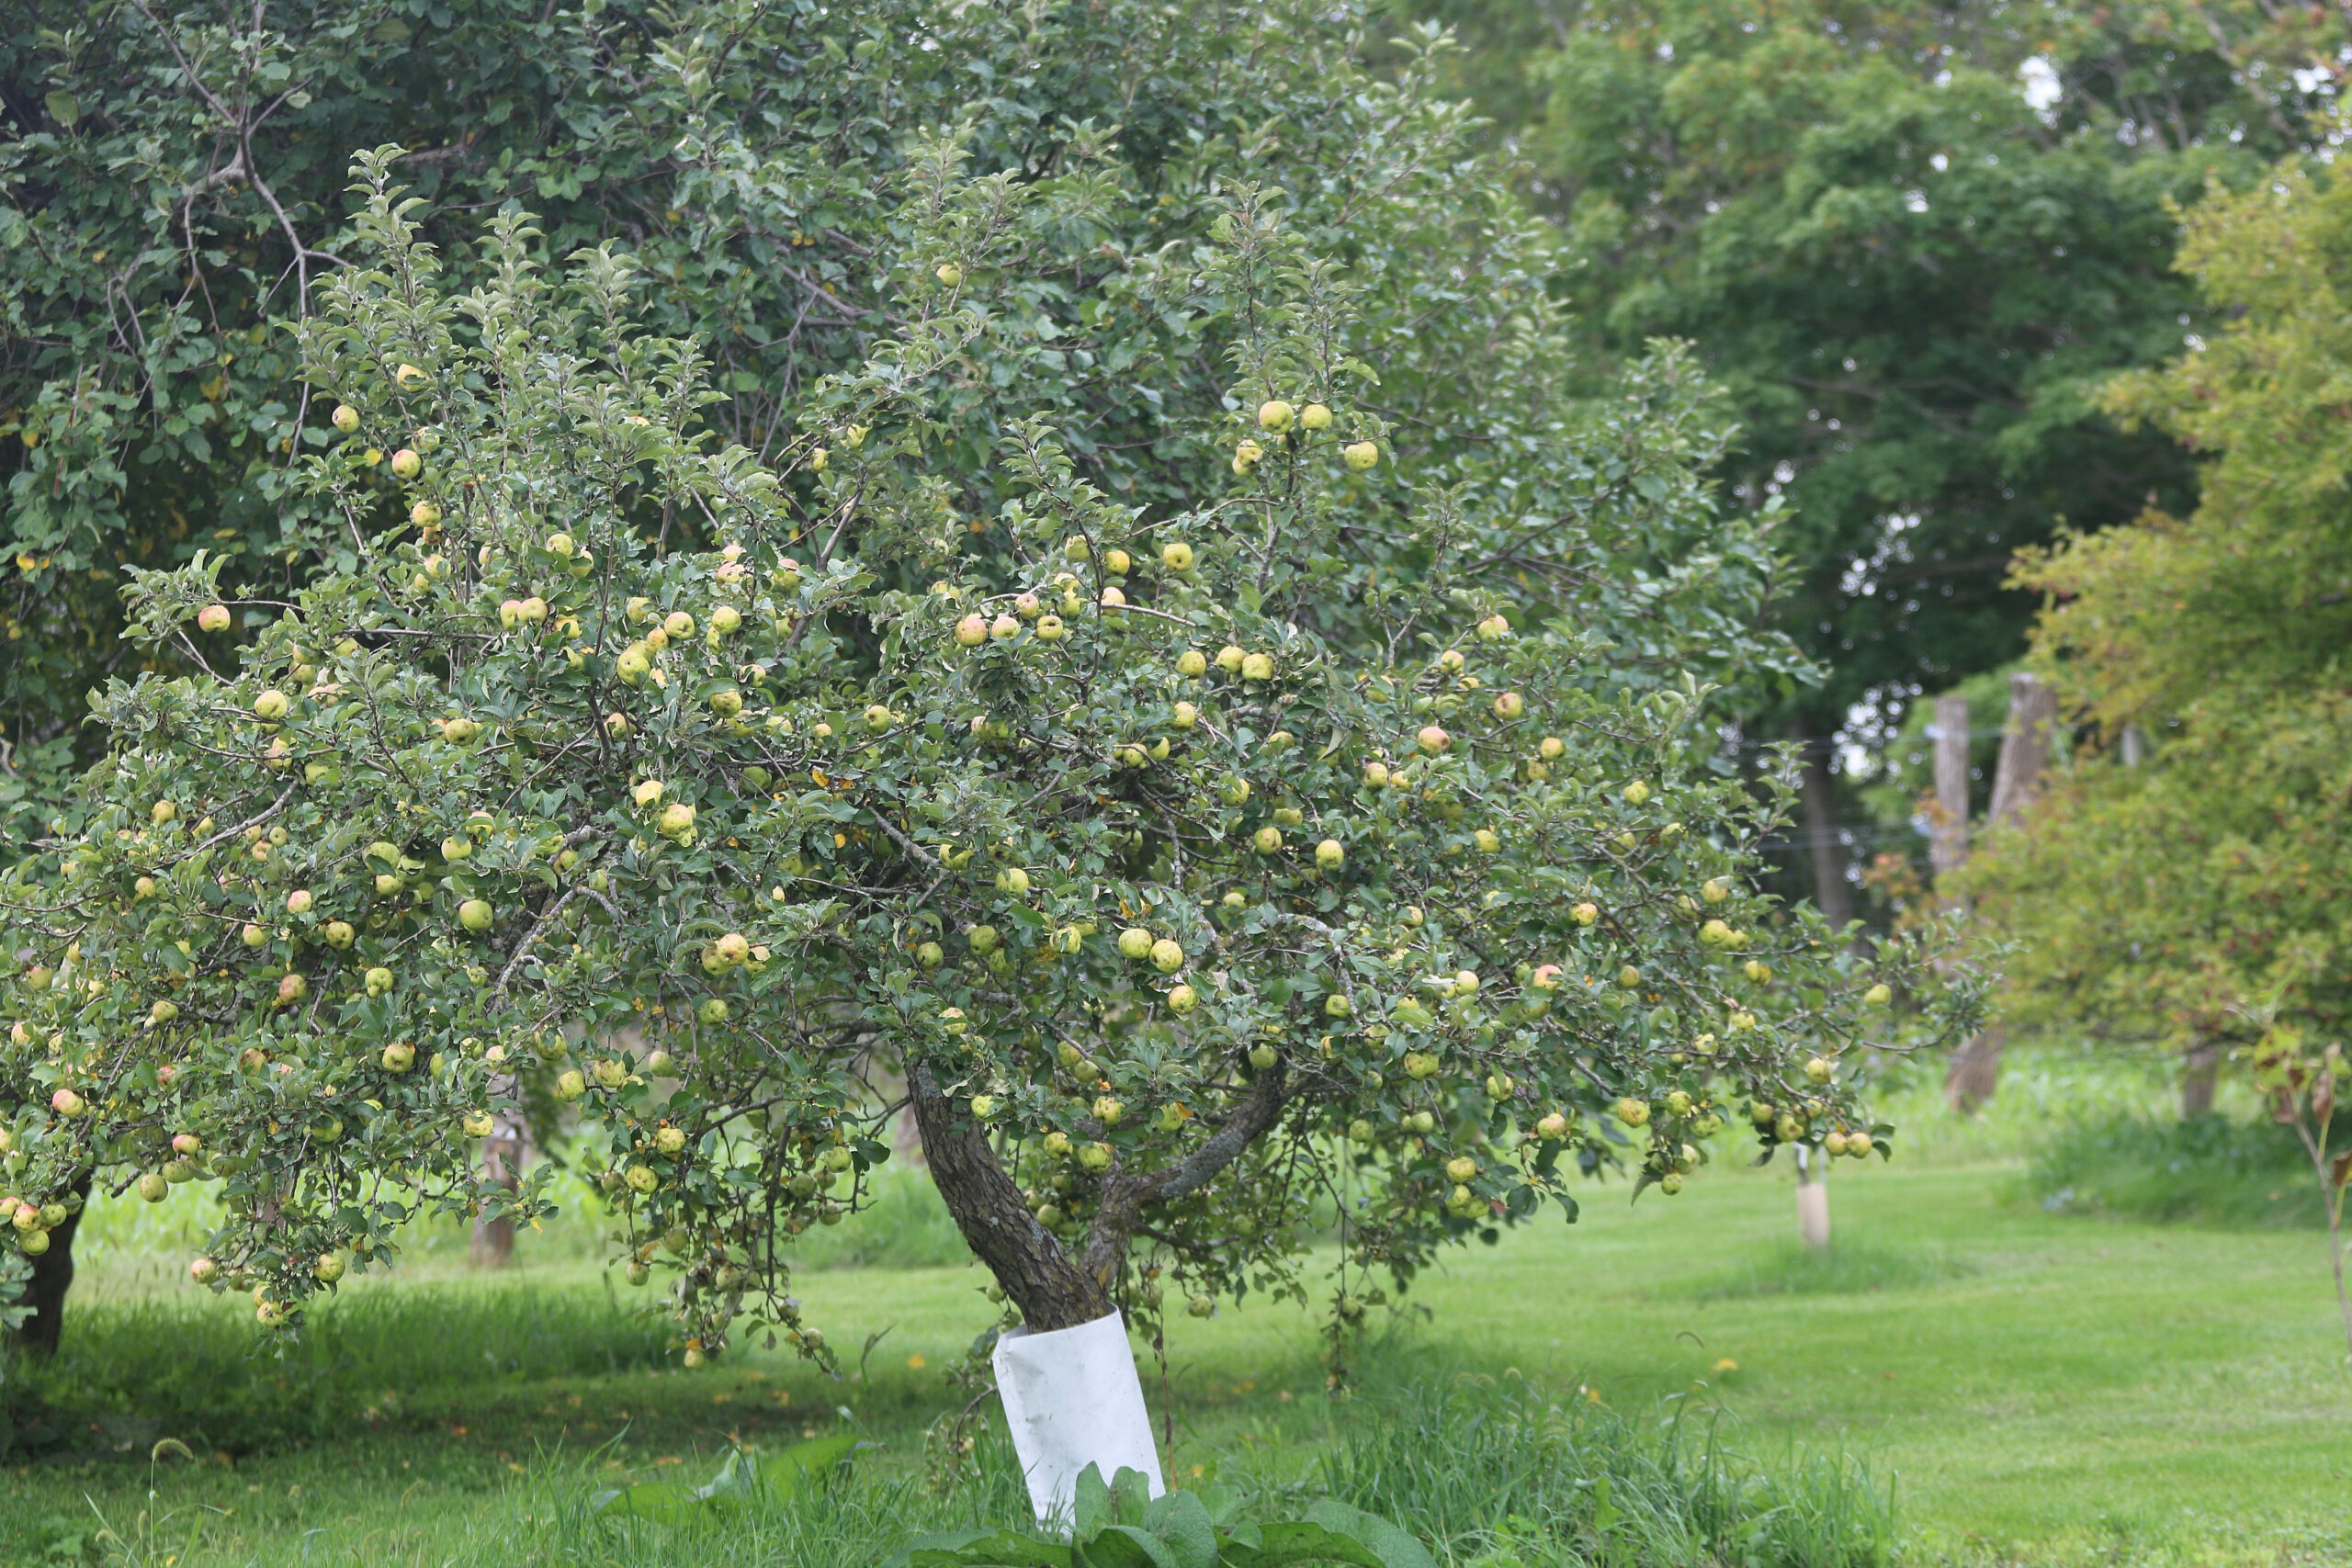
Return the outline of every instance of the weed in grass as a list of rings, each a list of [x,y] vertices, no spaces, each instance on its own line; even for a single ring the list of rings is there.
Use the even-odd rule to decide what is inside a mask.
[[[2027,1191],[2048,1211],[2234,1227],[2319,1228],[2325,1219],[2308,1160],[2290,1129],[2262,1121],[2237,1121],[2214,1113],[2185,1122],[2124,1114],[2076,1121],[2064,1126],[2032,1154],[2025,1178]]]
[[[1928,1289],[1976,1272],[1976,1264],[1942,1247],[1914,1244],[1896,1244],[1852,1236],[1816,1250],[1788,1237],[1757,1253],[1734,1270],[1699,1282],[1690,1292],[1699,1300],[1724,1300],[1781,1295],[1820,1295]]]

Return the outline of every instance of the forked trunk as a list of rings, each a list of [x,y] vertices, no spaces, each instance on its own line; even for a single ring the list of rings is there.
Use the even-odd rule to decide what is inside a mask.
[[[1078,1326],[1112,1312],[1110,1291],[1123,1266],[1130,1238],[1149,1206],[1187,1197],[1206,1186],[1280,1122],[1289,1103],[1287,1070],[1280,1062],[1252,1077],[1248,1092],[1215,1133],[1177,1163],[1149,1173],[1114,1171],[1106,1178],[1082,1252],[1076,1257],[1039,1224],[976,1121],[958,1112],[925,1066],[910,1064],[908,1089],[934,1183],[964,1237],[1023,1314],[1027,1327],[1041,1332]]]
[[[910,1065],[907,1083],[933,1183],[967,1244],[1018,1307],[1028,1327],[1040,1331],[1071,1328],[1104,1316],[1114,1310],[1106,1280],[1089,1276],[1031,1212],[1020,1190],[1002,1167],[979,1123],[959,1111],[939,1089],[928,1066]]]

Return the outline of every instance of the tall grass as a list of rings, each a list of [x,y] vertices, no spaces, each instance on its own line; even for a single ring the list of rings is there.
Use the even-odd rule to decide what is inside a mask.
[[[35,1451],[68,1439],[83,1444],[94,1426],[113,1444],[139,1448],[168,1436],[200,1450],[243,1451],[348,1438],[356,1428],[429,1423],[452,1404],[477,1404],[502,1386],[605,1375],[661,1365],[665,1329],[608,1296],[578,1290],[546,1291],[523,1279],[423,1291],[364,1290],[329,1300],[314,1313],[303,1336],[288,1342],[264,1342],[240,1301],[188,1292],[105,1303],[73,1314],[58,1357],[47,1363],[15,1362],[0,1370],[0,1416],[13,1430],[13,1447]]]
[[[1842,1457],[1793,1458],[1775,1468],[1736,1455],[1723,1445],[1717,1427],[1684,1417],[1679,1404],[1647,1420],[1523,1384],[1459,1380],[1444,1384],[1421,1383],[1374,1400],[1316,1469],[1321,1489],[1415,1530],[1447,1562],[1489,1568],[1577,1564],[1706,1568],[1736,1562],[1761,1568],[1877,1568],[1894,1561],[1897,1549],[1892,1486],[1882,1496],[1860,1461]]]
[[[2048,1211],[2238,1227],[2318,1227],[2325,1217],[2310,1163],[2291,1128],[2211,1114],[2187,1122],[2125,1113],[2076,1120],[2061,1128],[2032,1153],[2026,1177],[2027,1189]]]
[[[1894,1125],[1897,1157],[1905,1163],[1968,1164],[2028,1159],[2059,1129],[2079,1122],[2133,1116],[2157,1121],[2175,1112],[2178,1100],[2177,1064],[2160,1056],[2128,1053],[2080,1040],[2047,1036],[2015,1040],[2005,1054],[1996,1093],[1983,1109],[1967,1117],[1952,1112],[1944,1097],[1945,1057],[1893,1058],[1882,1066],[1868,1096],[1873,1111]],[[2225,1086],[2225,1096],[2235,1101],[2236,1086]]]

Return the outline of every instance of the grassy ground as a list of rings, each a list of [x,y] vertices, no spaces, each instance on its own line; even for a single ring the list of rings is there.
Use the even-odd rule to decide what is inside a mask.
[[[1672,1201],[1598,1192],[1574,1228],[1553,1222],[1454,1258],[1364,1363],[1373,1386],[1535,1383],[1577,1409],[1619,1412],[1638,1427],[1677,1417],[1775,1473],[1794,1473],[1807,1454],[1851,1453],[1894,1493],[1912,1562],[2113,1564],[2352,1562],[2352,1534],[2340,1522],[2352,1389],[2319,1241],[2305,1233],[2177,1227],[2051,1213],[2024,1192],[2017,1158],[2074,1066],[2063,1059],[2021,1070],[2008,1113],[1962,1130],[1914,1111],[1922,1137],[1894,1168],[1841,1170],[1832,1185],[1838,1246],[1826,1260],[1796,1250],[1786,1173],[1712,1173]],[[915,1477],[922,1426],[955,1400],[939,1373],[991,1316],[968,1269],[851,1269],[808,1274],[802,1297],[841,1347],[885,1335],[840,1382],[759,1353],[691,1378],[667,1370],[574,1238],[526,1239],[516,1279],[469,1280],[449,1247],[429,1248],[393,1282],[356,1290],[300,1358],[251,1361],[233,1307],[172,1287],[133,1245],[101,1250],[68,1334],[80,1457],[0,1469],[0,1563],[83,1550],[99,1516],[130,1543],[159,1519],[170,1528],[142,1563],[638,1562],[578,1528],[579,1497],[600,1476],[700,1474],[731,1439],[774,1443],[854,1424],[884,1445],[867,1462],[879,1477]],[[1382,1423],[1324,1399],[1313,1322],[1294,1309],[1255,1304],[1171,1330],[1165,1390],[1148,1368],[1152,1403],[1174,1412],[1176,1474],[1300,1478]],[[895,1530],[977,1505],[930,1497],[910,1482],[877,1517]],[[816,1562],[778,1538],[714,1548],[713,1562]],[[188,1438],[197,1461],[145,1458],[164,1436]],[[2118,1105],[2146,1088],[2101,1080]]]

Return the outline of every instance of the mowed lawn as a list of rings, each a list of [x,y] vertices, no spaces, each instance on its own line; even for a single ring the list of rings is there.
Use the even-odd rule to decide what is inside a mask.
[[[1841,1168],[1832,1185],[1838,1250],[1826,1267],[1793,1247],[1793,1195],[1785,1172],[1712,1174],[1678,1198],[1626,1205],[1623,1185],[1593,1190],[1576,1226],[1551,1218],[1495,1246],[1461,1252],[1408,1298],[1430,1315],[1400,1322],[1364,1358],[1373,1377],[1519,1376],[1623,1409],[1717,1421],[1727,1446],[1769,1463],[1828,1449],[1861,1456],[1882,1487],[1892,1481],[1919,1561],[2320,1562],[2352,1546],[2341,1519],[2352,1455],[2352,1389],[2322,1243],[2312,1232],[2232,1234],[2046,1215],[2018,1200],[2013,1165]],[[470,1372],[465,1306],[483,1291],[450,1265],[424,1263],[370,1291],[432,1294],[450,1314],[450,1333],[417,1332],[412,1351],[435,1386],[404,1401],[395,1387],[350,1413],[351,1437],[291,1451],[207,1455],[149,1471],[146,1426],[109,1425],[137,1441],[121,1459],[14,1463],[0,1471],[0,1562],[28,1549],[34,1520],[160,1517],[205,1527],[182,1562],[429,1562],[480,1518],[551,1504],[534,1495],[592,1473],[696,1475],[730,1438],[778,1442],[852,1418],[885,1442],[879,1463],[916,1464],[922,1425],[961,1399],[938,1374],[991,1319],[973,1269],[847,1270],[807,1275],[800,1294],[856,1375],[832,1382],[785,1357],[753,1351],[695,1377],[642,1369],[537,1380],[494,1366]],[[1362,1417],[1324,1399],[1315,1320],[1294,1305],[1253,1303],[1204,1324],[1180,1318],[1169,1331],[1167,1388],[1177,1419],[1177,1472],[1303,1464],[1329,1424]],[[605,1277],[584,1261],[526,1263],[528,1301],[605,1313]],[[70,1331],[105,1337],[107,1317],[143,1310],[161,1269],[102,1271]],[[1146,1366],[1155,1413],[1164,1401],[1158,1369]]]

